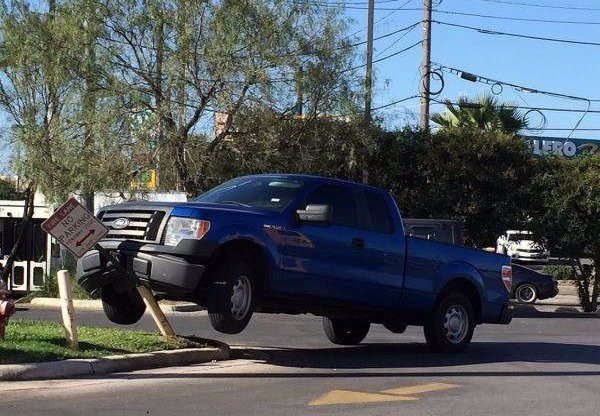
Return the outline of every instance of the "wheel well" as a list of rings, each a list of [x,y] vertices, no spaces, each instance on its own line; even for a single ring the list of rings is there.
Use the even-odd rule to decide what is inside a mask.
[[[262,294],[268,289],[269,281],[270,264],[267,256],[263,248],[256,243],[245,239],[235,239],[227,242],[218,247],[208,265],[206,276],[207,274],[208,278],[205,282],[206,284],[210,283],[212,276],[212,272],[217,265],[225,261],[234,261],[242,257],[251,266],[255,276],[258,294]]]
[[[481,297],[477,288],[471,281],[465,278],[456,278],[447,283],[440,292],[438,296],[438,303],[444,295],[453,292],[457,292],[462,294],[470,300],[472,305],[478,322],[480,322],[482,318],[482,306]]]

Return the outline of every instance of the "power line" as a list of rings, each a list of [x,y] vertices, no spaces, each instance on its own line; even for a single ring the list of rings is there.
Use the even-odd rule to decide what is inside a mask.
[[[574,128],[576,129],[570,128],[554,128],[544,127],[542,128],[522,128],[522,130],[533,131],[574,131],[600,131],[600,128]],[[570,138],[570,134],[569,136],[566,138]]]
[[[493,90],[494,85],[504,85],[509,86],[518,91],[520,91],[546,95],[558,98],[561,98],[586,102],[587,107],[575,124],[568,136],[569,138],[573,134],[582,122],[590,110],[592,102],[599,102],[600,100],[581,97],[531,88],[516,84],[500,81],[466,72],[458,69],[437,64],[441,70],[444,70],[472,82],[478,82],[491,85]]]
[[[416,26],[411,29],[407,31],[406,31],[395,40],[389,45],[382,50],[378,52],[378,54],[374,57],[377,58],[382,55],[387,51],[392,48],[400,41],[403,39],[413,31]]]
[[[512,105],[508,104],[503,107],[513,109],[532,110],[544,111],[559,112],[567,112],[580,113],[585,112],[593,114],[600,114],[600,110],[588,110],[567,108],[549,107],[538,107],[528,106]],[[443,100],[437,99],[432,99],[436,105],[446,105],[446,104],[458,106],[459,105],[464,106],[477,107],[481,107],[481,105],[474,103],[469,103],[469,104],[452,101],[447,99]]]
[[[525,18],[510,16],[503,16],[484,14],[463,12],[459,11],[443,10],[434,10],[434,12],[442,14],[464,16],[477,17],[502,20],[513,21],[536,22],[546,23],[569,24],[594,25],[600,25],[600,22],[594,21],[583,21],[561,20],[546,19],[530,18]]]
[[[550,5],[546,4],[532,3],[512,1],[504,0],[478,0],[484,2],[501,4],[512,5],[524,6],[528,7],[547,8],[555,9],[572,10],[597,11],[600,11],[600,8],[584,7],[570,6]]]
[[[483,34],[492,35],[497,35],[530,39],[561,43],[574,44],[592,46],[600,46],[600,43],[594,42],[584,41],[570,40],[558,38],[554,38],[520,34],[498,31],[495,30],[465,25],[435,20],[432,20],[432,22],[442,25],[461,28],[476,31]]]
[[[508,86],[516,89],[519,91],[546,95],[561,98],[590,102],[600,102],[600,99],[594,99],[549,91],[538,89],[517,84],[498,80],[475,74],[456,68],[433,62],[431,63],[440,69],[469,81],[478,82],[489,85],[496,85],[498,84]]]
[[[372,108],[372,111],[378,110],[392,106],[396,105],[405,101],[416,98],[420,98],[420,95],[411,95],[413,96],[406,97],[402,99],[391,102],[387,104]]]

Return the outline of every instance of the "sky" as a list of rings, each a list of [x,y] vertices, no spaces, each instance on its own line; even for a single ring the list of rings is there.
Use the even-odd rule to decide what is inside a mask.
[[[485,34],[475,31],[433,23],[431,60],[437,63],[489,78],[531,88],[591,99],[600,99],[600,46],[571,44]],[[433,20],[523,35],[589,42],[600,42],[600,0],[438,0],[434,0]],[[374,108],[418,93],[421,46],[375,64]],[[421,0],[375,0],[375,37],[410,25],[422,19]],[[521,91],[505,86],[497,97],[500,101],[527,107],[549,107],[582,110],[587,109],[587,102],[553,97]],[[462,95],[471,97],[492,92],[490,85],[470,82],[450,73],[443,73],[444,88],[437,98],[455,100]],[[557,137],[567,137],[583,113],[572,113],[543,111],[547,128],[568,129],[536,131],[527,134]],[[374,57],[382,57],[410,46],[422,38],[422,27],[418,26],[407,34],[403,33],[374,42]],[[418,98],[375,112],[389,125],[402,126],[407,122],[416,123],[418,119]],[[346,0],[344,14],[352,20],[350,32],[361,31],[356,34],[358,41],[366,39],[367,0]],[[595,131],[578,130],[572,133],[571,138],[600,139],[600,114],[588,114],[578,127],[582,129],[599,129]],[[558,23],[504,20],[452,14],[447,12],[479,14],[524,19],[559,20],[579,23]],[[529,117],[531,127],[539,127],[542,120],[538,113],[532,112]],[[365,46],[361,46],[356,61],[364,62]],[[439,90],[440,83],[432,80],[431,91]],[[591,110],[600,110],[600,102],[591,103]],[[444,110],[442,105],[432,105],[432,112]],[[339,0],[329,0],[329,3],[339,3]],[[534,7],[530,5],[541,5],[547,7]]]
[[[581,45],[486,34],[475,31],[432,23],[432,61],[450,67],[488,78],[532,88],[600,101],[600,45]],[[584,42],[600,42],[600,0],[434,0],[433,20],[529,36],[562,39]],[[421,47],[417,46],[409,50],[374,64],[375,77],[373,103],[374,108],[418,94]],[[590,109],[599,112],[587,114],[579,126],[580,129],[598,129],[598,131],[571,131],[583,113],[544,111],[546,130],[528,132],[532,135],[589,139],[600,139],[600,102],[591,103]],[[422,19],[422,0],[375,0],[374,38],[418,22]],[[502,102],[535,108],[546,107],[586,110],[587,102],[531,93],[505,86],[497,97]],[[309,0],[316,3],[345,7],[343,12],[350,21],[348,32],[358,42],[366,40],[367,0]],[[467,81],[453,74],[443,72],[444,89],[435,98],[455,101],[460,95],[472,97],[492,92],[491,86]],[[402,127],[407,123],[416,124],[418,120],[418,97],[374,112],[390,127]],[[422,38],[422,27],[418,25],[412,29],[374,42],[374,59],[382,58],[416,43]],[[0,151],[0,173],[7,172],[11,149],[4,146]],[[541,126],[542,119],[538,113],[531,112],[528,119],[532,128]],[[365,62],[365,45],[357,47],[356,64]],[[567,21],[572,23],[517,21],[505,18]],[[456,12],[504,17],[499,19],[452,14]],[[443,111],[444,106],[433,103],[431,112]],[[440,82],[432,80],[431,91],[440,90]],[[5,125],[7,120],[3,119],[0,124]]]

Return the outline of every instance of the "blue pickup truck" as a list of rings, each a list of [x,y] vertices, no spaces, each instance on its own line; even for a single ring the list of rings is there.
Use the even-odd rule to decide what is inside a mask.
[[[399,211],[391,195],[384,190],[351,182],[314,176],[285,174],[245,176],[231,180],[186,203],[128,203],[101,208],[97,216],[111,230],[100,243],[102,250],[90,250],[78,263],[78,281],[91,295],[102,299],[105,313],[114,323],[129,324],[137,322],[146,309],[133,284],[149,285],[158,299],[187,300],[207,307],[212,327],[223,333],[239,333],[247,326],[253,312],[296,314],[310,313],[323,317],[325,335],[335,344],[350,345],[360,343],[366,336],[372,323],[378,323],[395,333],[402,333],[408,325],[423,326],[427,343],[434,351],[462,351],[470,342],[476,325],[482,323],[508,324],[511,319],[509,300],[512,272],[509,258],[503,255],[406,236]]]

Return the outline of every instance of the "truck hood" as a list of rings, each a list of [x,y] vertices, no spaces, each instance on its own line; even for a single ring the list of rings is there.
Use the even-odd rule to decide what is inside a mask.
[[[169,212],[173,215],[180,215],[182,216],[189,215],[194,212],[211,211],[226,214],[227,212],[266,216],[273,216],[279,213],[272,211],[255,207],[245,206],[234,204],[204,203],[196,202],[154,202],[136,201],[102,207],[99,211],[126,210],[163,210]]]

